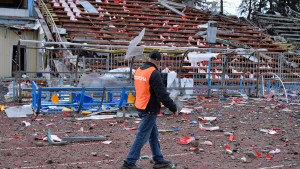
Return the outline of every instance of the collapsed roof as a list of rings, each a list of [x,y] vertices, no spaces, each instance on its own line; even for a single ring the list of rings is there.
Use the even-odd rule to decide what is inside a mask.
[[[40,23],[35,19],[27,17],[16,17],[0,16],[0,26],[3,26],[8,27],[13,29],[26,30],[36,30],[40,27]]]
[[[251,48],[255,49],[264,48],[270,51],[276,51],[278,52],[286,50],[277,44],[274,44],[262,30],[249,24],[242,19],[234,16],[213,15],[210,13],[206,12],[180,4],[168,1],[160,1],[108,0],[89,0],[84,2],[77,0],[51,0],[47,5],[50,10],[55,21],[58,27],[66,29],[66,40],[70,42],[107,45],[129,45],[129,42],[140,33],[143,28],[146,28],[146,32],[139,45],[152,46],[165,46],[209,48]],[[217,28],[216,43],[210,45],[207,41],[207,23],[210,21],[217,21]]]
[[[271,38],[282,47],[289,50],[299,50],[300,46],[300,26],[299,28],[300,20],[300,14],[294,11],[287,7],[288,12],[288,16],[283,16],[280,14],[276,12],[269,12],[265,14],[257,12],[254,16],[256,16],[254,18],[259,26],[263,29],[265,29],[268,33],[268,34],[272,35]]]

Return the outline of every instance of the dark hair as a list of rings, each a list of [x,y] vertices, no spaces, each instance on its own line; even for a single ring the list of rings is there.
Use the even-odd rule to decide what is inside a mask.
[[[160,61],[162,57],[160,53],[161,52],[156,51],[152,51],[149,55],[149,58],[154,59],[152,60]]]

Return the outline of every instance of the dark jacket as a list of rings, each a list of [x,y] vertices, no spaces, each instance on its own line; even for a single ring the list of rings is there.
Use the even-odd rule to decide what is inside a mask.
[[[167,92],[162,79],[161,74],[155,64],[154,64],[150,62],[147,62],[141,66],[141,70],[144,70],[150,67],[154,67],[157,69],[153,71],[150,77],[150,95],[151,93],[150,99],[145,110],[138,110],[141,112],[158,114],[160,112],[160,108],[161,108],[160,102],[171,111],[174,112],[178,111],[177,110],[176,104],[174,102],[169,96],[169,93]]]

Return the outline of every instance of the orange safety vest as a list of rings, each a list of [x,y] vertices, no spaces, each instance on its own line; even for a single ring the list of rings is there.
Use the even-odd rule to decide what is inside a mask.
[[[134,104],[136,108],[141,110],[145,110],[150,99],[151,94],[150,93],[150,78],[153,71],[157,69],[155,67],[151,67],[144,70],[141,70],[139,67],[136,71],[134,75],[134,84],[136,92],[136,98]]]

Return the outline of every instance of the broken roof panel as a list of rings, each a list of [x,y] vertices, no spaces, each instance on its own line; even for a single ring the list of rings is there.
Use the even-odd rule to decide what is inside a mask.
[[[258,13],[258,11],[255,15],[255,18],[262,28],[267,30],[268,32],[269,33],[274,35],[283,37],[287,42],[294,46],[293,48],[295,49],[299,49],[300,43],[299,44],[300,30],[299,26],[300,22],[300,17],[296,16],[286,16]]]
[[[40,24],[38,20],[32,18],[14,17],[0,16],[0,25],[17,29],[28,30],[37,30],[40,26]]]
[[[80,1],[80,3],[84,8],[86,10],[90,13],[99,13],[95,7],[94,9],[94,5],[93,7],[88,1]]]

